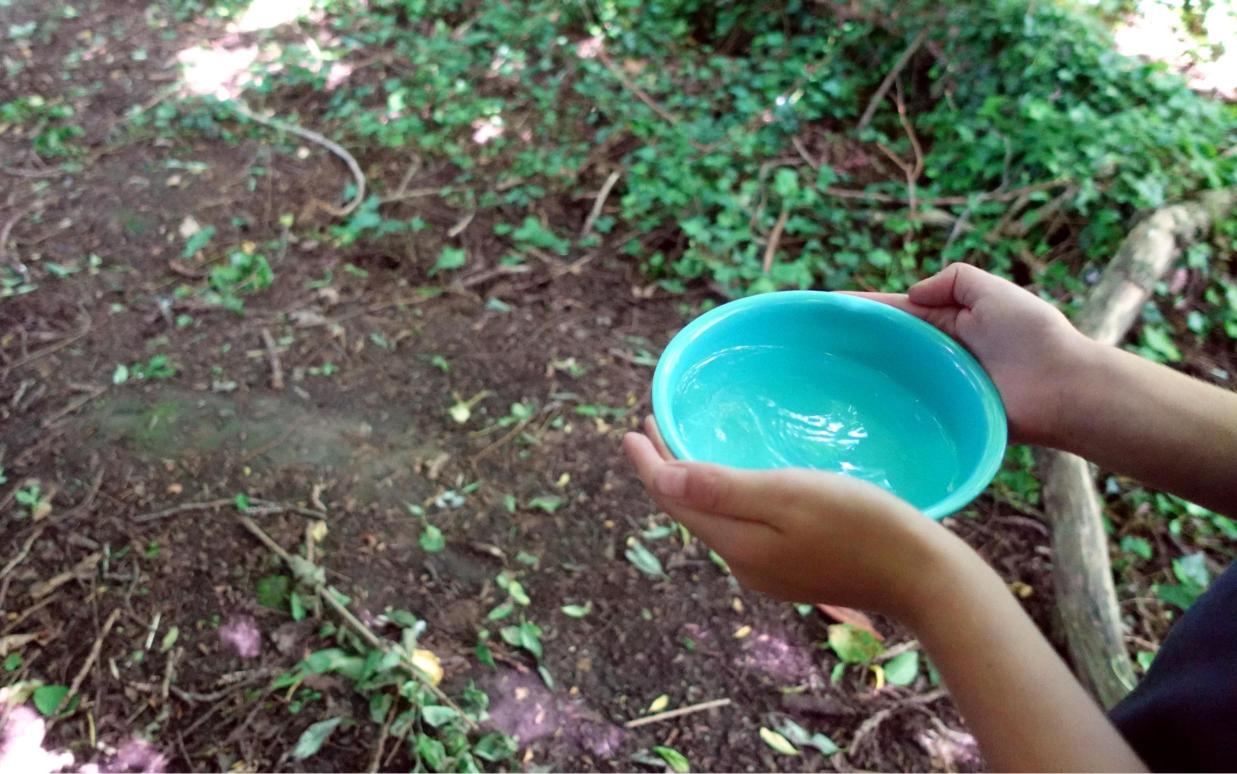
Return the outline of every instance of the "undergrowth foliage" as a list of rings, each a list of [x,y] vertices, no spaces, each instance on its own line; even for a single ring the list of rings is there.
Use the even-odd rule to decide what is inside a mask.
[[[325,89],[329,61],[361,59],[365,67],[327,95],[321,116],[355,148],[413,149],[425,162],[452,170],[443,192],[462,207],[509,211],[533,208],[546,197],[592,191],[612,168],[623,175],[613,195],[619,210],[596,224],[670,291],[701,278],[730,294],[808,286],[901,288],[946,261],[967,259],[1006,274],[1039,275],[1051,287],[1111,254],[1134,214],[1200,189],[1234,184],[1237,160],[1221,153],[1235,139],[1233,108],[1191,93],[1175,75],[1116,54],[1099,23],[1053,3],[872,3],[789,2],[721,7],[687,0],[645,3],[625,0],[563,4],[527,0],[503,4],[439,0],[377,0],[363,8],[342,0],[327,4],[334,48],[313,61],[301,47],[285,48],[282,72],[259,83],[256,91]],[[380,237],[425,226],[393,203],[380,208],[378,194],[354,218],[350,235]],[[862,129],[859,119],[885,75],[913,41],[920,43]]]

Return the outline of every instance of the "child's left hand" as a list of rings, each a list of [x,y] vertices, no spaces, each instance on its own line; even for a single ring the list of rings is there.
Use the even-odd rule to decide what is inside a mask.
[[[721,555],[744,585],[779,598],[810,602],[826,602],[877,611],[912,620],[927,607],[920,602],[938,585],[934,581],[965,546],[946,530],[894,495],[868,482],[824,472],[804,470],[751,471],[674,460],[662,443],[653,420],[648,418],[643,434],[629,433],[622,444],[650,495],[658,505]]]

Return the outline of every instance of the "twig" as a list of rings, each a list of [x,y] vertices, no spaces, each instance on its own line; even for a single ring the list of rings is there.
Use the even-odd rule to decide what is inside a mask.
[[[597,194],[592,207],[582,227],[579,238],[583,239],[589,235],[597,219],[601,214],[607,199],[612,189],[621,177],[621,173],[617,170],[611,172],[601,187]]]
[[[77,694],[87,675],[99,657],[103,644],[119,616],[121,612],[120,608],[116,608],[110,613],[103,626],[100,633],[94,643],[86,660],[72,682],[68,691],[62,698],[55,711],[46,723],[49,730],[54,724],[61,709],[68,705]]]
[[[624,728],[631,729],[665,720],[684,716],[716,708],[728,706],[732,703],[731,698],[721,698],[657,713],[628,721],[624,724]]]
[[[19,209],[0,229],[0,261],[4,260],[6,256],[6,247],[10,234],[12,230],[18,222],[31,213],[51,203],[43,200],[37,200]]]
[[[905,171],[907,181],[909,202],[908,207],[913,216],[916,211],[916,185],[924,167],[922,148],[912,125],[908,118],[902,94],[901,82],[899,78],[895,78],[895,103],[900,121],[909,140],[914,156],[914,164]]]
[[[177,515],[188,511],[201,510],[212,510],[234,504],[234,499],[228,498],[221,498],[215,500],[186,503],[135,517],[133,521],[137,523],[145,523]]]
[[[357,189],[351,202],[342,209],[326,208],[337,217],[344,217],[352,213],[364,200],[366,192],[366,178],[355,158],[339,144],[317,132],[292,124],[259,115],[250,110],[243,102],[237,100],[229,103],[234,111],[240,115],[257,123],[292,134],[322,146],[345,162],[354,177]]]
[[[392,721],[396,714],[396,707],[392,706],[388,711],[380,732],[379,738],[367,770],[369,772],[377,772],[381,765],[381,761],[386,741],[388,737]]]
[[[82,329],[76,333],[72,334],[58,342],[28,355],[12,363],[5,365],[3,370],[7,373],[12,370],[26,365],[71,345],[91,332],[92,328],[91,322],[88,318]]]
[[[220,498],[214,500],[186,503],[134,517],[134,523],[145,523],[171,517],[185,512],[199,510],[212,510],[224,507],[235,505],[235,499],[229,498]],[[265,513],[290,512],[313,518],[326,519],[328,514],[321,511],[292,504],[283,503],[257,498],[249,498],[251,505],[262,509]]]
[[[262,339],[266,348],[270,364],[271,374],[271,388],[278,390],[283,390],[285,386],[283,376],[283,371],[276,343],[269,329],[264,327],[260,331]]]
[[[52,167],[41,170],[35,170],[10,167],[0,167],[0,172],[14,176],[31,179],[40,179],[53,177],[64,173],[60,167]]]
[[[292,423],[288,428],[270,440],[256,447],[245,452],[237,461],[237,466],[242,466],[255,458],[267,453],[287,440],[298,428],[298,424]]]
[[[952,195],[920,200],[920,204],[939,206],[965,205],[973,201],[981,202],[1008,201],[1016,199],[1027,193],[1051,189],[1068,184],[1068,181],[1059,179],[1032,184],[1016,189],[1005,191],[990,191],[967,196]],[[891,204],[909,204],[909,199],[880,192],[828,187],[821,189],[823,193],[841,198],[872,201]]]
[[[62,418],[76,412],[88,403],[97,398],[106,392],[108,388],[104,386],[92,386],[86,395],[77,398],[71,401],[59,410],[43,418],[40,423],[42,427],[46,428]]]
[[[69,570],[61,573],[45,581],[40,582],[31,587],[29,594],[32,599],[39,600],[49,595],[61,586],[83,575],[89,570],[93,570],[103,558],[102,552],[94,552],[81,560]]]
[[[789,215],[789,208],[784,205],[781,211],[769,237],[764,253],[763,260],[763,273],[766,275],[770,272],[776,252],[778,246]]]
[[[856,127],[856,132],[862,132],[870,122],[875,112],[899,74],[907,65],[914,54],[923,43],[927,35],[927,29],[919,31],[908,46],[895,62],[872,96]]]
[[[177,646],[168,655],[162,682],[160,688],[160,696],[163,701],[167,701],[169,694],[170,686],[174,675],[177,662],[183,654],[183,648]]]
[[[310,564],[303,557],[295,557],[287,552],[251,519],[242,514],[239,518],[241,525],[271,551],[280,557],[301,580],[314,588],[319,597],[326,602],[347,625],[370,646],[385,653],[390,652],[390,643],[377,635],[336,598],[336,591],[318,578],[313,577],[319,566]],[[470,729],[475,730],[477,726],[446,693],[439,688],[418,668],[405,657],[401,655],[402,666],[412,675],[444,705],[455,709]]]
[[[641,101],[649,107],[659,116],[676,127],[679,122],[677,118],[662,107],[637,85],[628,78],[616,64],[612,61],[604,50],[598,50],[598,58],[606,68],[610,70],[625,88],[632,93]]]

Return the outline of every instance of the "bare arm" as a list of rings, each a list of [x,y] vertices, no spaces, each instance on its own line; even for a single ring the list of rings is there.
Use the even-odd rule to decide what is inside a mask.
[[[783,599],[833,603],[883,612],[898,618],[915,631],[927,653],[937,667],[991,766],[1011,770],[1143,770],[1143,765],[991,569],[960,539],[895,496],[864,481],[805,470],[746,471],[674,460],[658,441],[655,424],[648,422],[645,435],[629,434],[623,446],[656,503],[722,555],[743,585]]]
[[[1073,397],[1063,407],[1060,420],[1052,432],[1051,445],[1092,460],[1104,468],[1129,475],[1153,487],[1167,490],[1215,511],[1237,517],[1237,395],[1115,348],[1087,342],[1068,393]]]

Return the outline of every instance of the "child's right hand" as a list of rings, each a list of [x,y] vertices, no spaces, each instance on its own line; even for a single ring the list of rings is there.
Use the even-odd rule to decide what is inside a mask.
[[[1006,408],[1013,441],[1052,446],[1058,444],[1066,383],[1082,371],[1089,357],[1087,348],[1097,346],[1075,329],[1059,310],[1021,287],[967,264],[957,263],[911,287],[907,294],[873,293],[854,293],[901,309],[923,319],[962,343],[977,357],[996,384]]]

